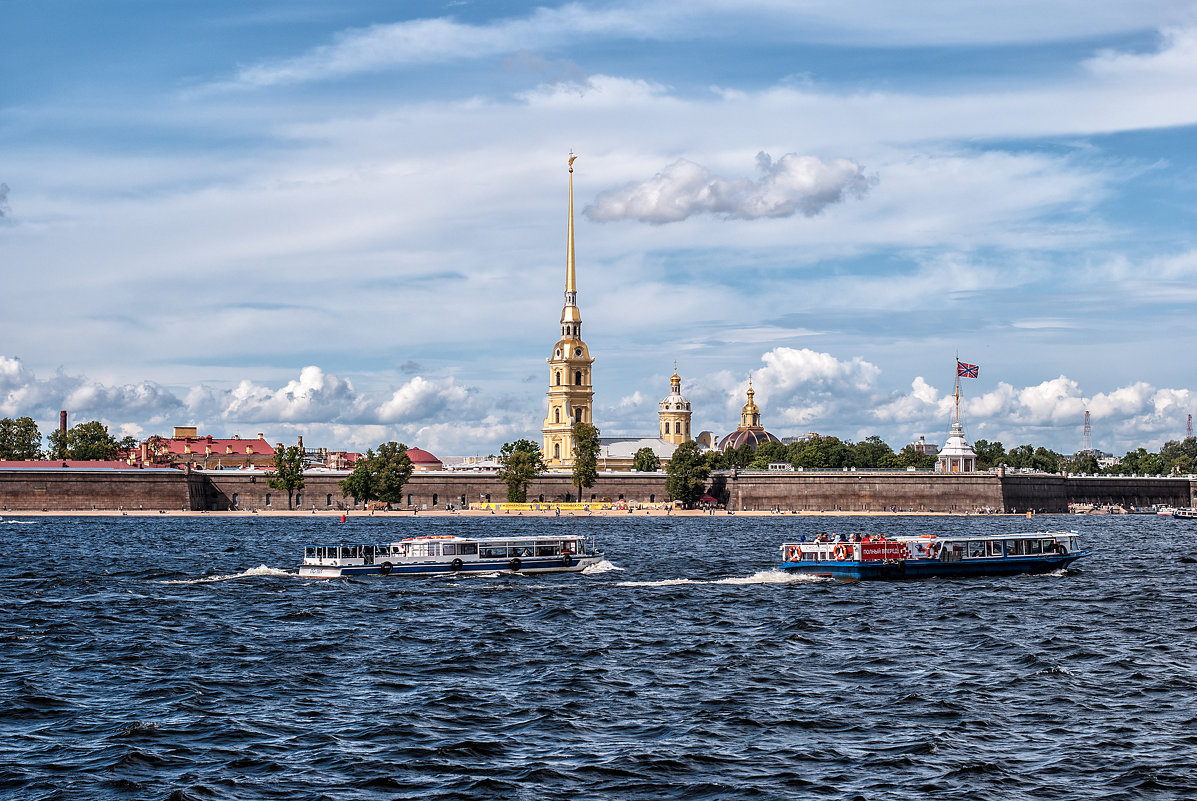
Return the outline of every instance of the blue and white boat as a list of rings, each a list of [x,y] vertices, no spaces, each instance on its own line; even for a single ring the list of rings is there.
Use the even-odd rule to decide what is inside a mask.
[[[780,569],[791,572],[846,579],[896,579],[941,576],[1001,575],[1023,573],[1043,573],[1062,569],[1091,552],[1079,547],[1077,531],[1047,531],[1034,533],[945,536],[930,535],[885,537],[878,536],[830,537],[825,535],[811,542],[783,543]]]
[[[601,561],[604,555],[595,549],[593,541],[581,536],[470,538],[451,535],[413,537],[385,544],[353,545],[318,545],[306,547],[299,573],[301,577],[324,578],[366,575],[431,575],[490,572],[523,573],[578,572]]]

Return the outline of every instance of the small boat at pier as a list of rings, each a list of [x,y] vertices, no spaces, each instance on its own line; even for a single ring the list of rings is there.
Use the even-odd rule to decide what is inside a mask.
[[[931,535],[884,537],[877,536],[831,537],[825,535],[814,542],[783,543],[780,569],[790,572],[846,579],[896,579],[938,576],[967,576],[1049,572],[1067,567],[1090,552],[1079,547],[1077,531],[1046,531],[1034,533],[948,536]]]
[[[581,536],[470,538],[452,535],[414,537],[383,544],[306,546],[299,570],[300,577],[323,578],[366,575],[432,575],[491,572],[524,573],[579,572],[603,559],[602,552],[595,550],[594,543]]]
[[[1173,509],[1172,514],[1173,518],[1186,519],[1197,519],[1197,509],[1189,507],[1180,507]]]

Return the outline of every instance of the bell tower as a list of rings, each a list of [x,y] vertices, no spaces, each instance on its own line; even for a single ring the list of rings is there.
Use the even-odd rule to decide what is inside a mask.
[[[692,412],[690,402],[681,393],[681,379],[677,372],[677,367],[675,362],[675,370],[671,378],[671,390],[669,395],[659,403],[659,414],[661,430],[661,438],[675,445],[691,440],[690,422]]]
[[[566,277],[563,307],[560,318],[560,336],[548,361],[549,373],[548,410],[542,429],[544,461],[549,467],[558,469],[572,467],[574,461],[572,427],[575,422],[594,423],[593,414],[592,358],[587,346],[581,337],[581,317],[577,304],[573,211],[573,163],[577,157],[571,150],[568,160],[569,181],[566,258]]]

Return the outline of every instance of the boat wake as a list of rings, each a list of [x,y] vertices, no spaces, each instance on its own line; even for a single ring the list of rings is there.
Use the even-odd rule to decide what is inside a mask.
[[[195,579],[165,580],[159,583],[168,584],[196,584],[209,583],[242,578],[261,576],[296,577],[298,573],[269,567],[263,564],[256,568],[252,568],[239,573],[223,575],[207,576]]]
[[[707,580],[697,579],[669,579],[654,581],[632,581],[618,582],[616,586],[640,587],[693,585],[721,585],[782,584],[829,580],[825,577],[793,573],[774,569],[770,569],[746,576]]]
[[[0,520],[0,523],[10,525],[33,525],[38,521],[28,520]]]
[[[586,567],[581,572],[582,575],[595,575],[613,571],[623,571],[626,569],[616,565],[605,559],[597,563]]]

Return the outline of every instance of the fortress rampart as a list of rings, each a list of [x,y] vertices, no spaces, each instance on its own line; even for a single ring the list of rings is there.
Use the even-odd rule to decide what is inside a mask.
[[[1197,480],[1181,477],[1086,477],[1039,474],[966,473],[946,474],[875,471],[716,471],[710,478],[707,491],[730,509],[868,512],[896,510],[919,512],[1066,512],[1070,503],[1147,507],[1152,505],[1197,506]],[[61,469],[0,469],[0,508],[5,510],[102,511],[118,509],[173,510],[286,509],[286,493],[269,488],[265,472],[236,470],[184,471],[169,469],[121,470],[65,468]],[[505,485],[491,472],[416,472],[405,487],[404,506],[429,509],[505,500]],[[664,473],[618,473],[601,473],[596,485],[583,491],[582,500],[658,503],[668,500]],[[302,509],[335,510],[352,508],[352,500],[342,497],[338,484],[348,474],[315,470],[305,476],[305,487],[297,494],[295,506]],[[550,473],[529,485],[529,502],[579,500],[568,473]]]

